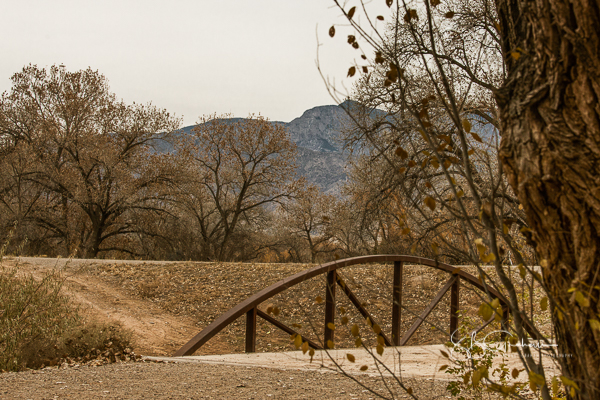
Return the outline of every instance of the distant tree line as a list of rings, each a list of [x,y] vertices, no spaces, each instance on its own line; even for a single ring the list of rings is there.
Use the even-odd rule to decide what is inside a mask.
[[[405,252],[411,244],[400,237],[401,231],[396,222],[400,212],[396,203],[374,205],[368,199],[377,182],[365,176],[364,166],[354,168],[351,181],[339,196],[325,193],[296,175],[296,148],[284,128],[256,115],[236,122],[225,116],[212,115],[202,118],[190,134],[179,130],[180,121],[166,111],[150,105],[126,104],[111,93],[105,76],[90,69],[74,72],[55,66],[45,69],[30,65],[12,77],[12,89],[3,94],[0,101],[0,237],[3,242],[12,234],[10,251],[29,255],[182,260],[237,260],[318,262],[340,257],[382,252]]]

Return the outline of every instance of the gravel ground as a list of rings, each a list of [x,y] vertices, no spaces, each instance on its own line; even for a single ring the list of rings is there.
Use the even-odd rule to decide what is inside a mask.
[[[47,368],[42,370],[0,374],[0,399],[147,399],[309,399],[373,399],[377,397],[350,379],[339,374],[327,371],[304,371],[202,364],[140,362],[112,364],[94,367],[86,366],[63,368]],[[422,399],[440,399],[451,398],[445,389],[447,382],[431,380],[405,380],[406,384],[414,390],[415,395]],[[385,391],[381,379],[367,376],[356,376],[359,381],[381,393]],[[397,391],[393,398],[409,398],[408,394]]]

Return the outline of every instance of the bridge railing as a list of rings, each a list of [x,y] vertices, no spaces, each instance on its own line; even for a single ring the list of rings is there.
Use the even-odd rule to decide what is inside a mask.
[[[376,319],[372,316],[338,274],[336,270],[353,265],[371,263],[394,263],[392,294],[392,319],[391,338],[383,332],[379,333],[387,346],[402,346],[406,344],[447,292],[451,290],[449,323],[451,334],[458,330],[459,292],[462,281],[498,299],[503,309],[502,325],[507,323],[509,308],[504,296],[491,287],[483,284],[479,279],[463,270],[432,259],[402,255],[372,255],[338,260],[311,268],[288,277],[254,294],[221,315],[177,351],[174,355],[179,356],[191,355],[209,340],[238,318],[246,314],[245,352],[255,352],[256,346],[257,318],[259,317],[291,335],[300,333],[257,308],[261,303],[295,285],[322,274],[326,274],[324,327],[323,343],[334,342],[334,331],[329,324],[334,323],[336,302],[336,287],[339,287],[364,318],[369,318],[372,324],[377,324]],[[427,266],[449,273],[449,278],[430,303],[413,322],[407,331],[402,336],[401,331],[402,310],[403,268],[405,264],[411,264]],[[307,341],[310,346],[318,350],[324,345],[303,337],[303,341]],[[526,326],[527,331],[535,338],[533,330]],[[494,316],[484,326],[494,321]]]

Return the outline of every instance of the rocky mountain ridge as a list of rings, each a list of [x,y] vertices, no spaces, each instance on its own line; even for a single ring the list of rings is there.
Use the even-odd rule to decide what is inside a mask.
[[[288,131],[291,139],[298,147],[297,174],[306,178],[308,182],[316,185],[326,192],[338,195],[343,184],[346,180],[346,165],[350,154],[342,152],[342,146],[338,138],[344,126],[349,120],[347,115],[343,108],[345,103],[341,105],[332,105],[318,106],[305,111],[301,116],[289,122],[270,121],[274,124],[282,124]],[[188,126],[181,129],[186,132],[191,130],[194,126]],[[232,118],[233,121],[243,120],[243,118]]]

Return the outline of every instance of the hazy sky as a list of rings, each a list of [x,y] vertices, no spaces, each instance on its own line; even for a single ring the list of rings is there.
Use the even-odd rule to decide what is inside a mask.
[[[334,2],[327,0],[173,0],[169,1],[139,0],[98,1],[84,0],[0,0],[2,7],[0,20],[0,93],[10,89],[10,76],[30,63],[43,67],[63,63],[69,71],[91,67],[106,76],[114,93],[127,102],[150,102],[183,118],[185,126],[196,122],[199,116],[212,113],[231,113],[241,117],[257,112],[273,120],[290,121],[308,108],[333,103],[316,68],[317,32],[319,36],[321,65],[324,72],[339,83],[345,77],[348,66],[361,55],[345,43],[346,31],[332,39],[326,34],[333,23],[344,23],[339,10],[331,7]]]

